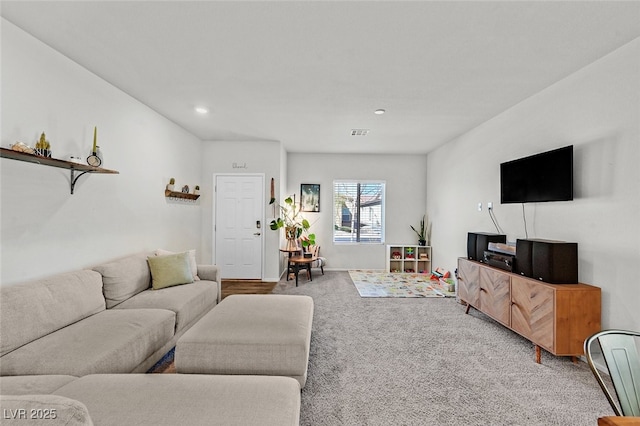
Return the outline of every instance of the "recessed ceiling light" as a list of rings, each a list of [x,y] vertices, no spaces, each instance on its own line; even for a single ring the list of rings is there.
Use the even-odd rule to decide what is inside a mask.
[[[204,107],[198,106],[199,107],[195,107],[195,111],[200,114],[206,114],[210,111],[208,109]]]
[[[385,109],[378,109],[374,111],[375,114],[380,115],[384,114],[386,112]]]

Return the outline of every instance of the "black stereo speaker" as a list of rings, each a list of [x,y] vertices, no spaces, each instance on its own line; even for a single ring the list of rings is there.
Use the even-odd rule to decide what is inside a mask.
[[[532,258],[532,270],[533,278],[538,279],[545,282],[559,284],[578,283],[578,262],[577,243],[554,241],[542,241],[538,240],[533,242]]]
[[[484,262],[484,251],[488,249],[488,245],[490,242],[499,243],[506,243],[506,235],[500,234],[470,232],[468,233],[467,250],[468,259]]]
[[[578,283],[578,266],[577,243],[559,241],[535,239],[518,239],[516,242],[516,259],[514,272],[528,277],[555,284]]]
[[[521,275],[528,277],[533,277],[532,264],[533,240],[525,239],[516,239],[516,259],[514,267],[514,272]]]

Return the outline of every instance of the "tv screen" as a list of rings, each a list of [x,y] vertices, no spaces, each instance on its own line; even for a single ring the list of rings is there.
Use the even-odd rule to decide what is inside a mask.
[[[503,163],[500,166],[501,204],[558,201],[567,201],[573,199],[573,145]]]

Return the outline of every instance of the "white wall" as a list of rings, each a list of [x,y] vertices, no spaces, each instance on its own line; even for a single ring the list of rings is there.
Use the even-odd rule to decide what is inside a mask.
[[[426,155],[365,155],[288,153],[288,174],[286,195],[295,194],[298,202],[300,195],[300,184],[320,184],[320,213],[302,213],[312,225],[309,231],[316,234],[317,244],[321,246],[321,255],[327,258],[327,269],[384,269],[386,265],[385,244],[341,244],[337,245],[332,242],[333,218],[332,212],[333,192],[333,181],[339,179],[386,180],[385,229],[386,244],[417,244],[417,235],[411,230],[410,225],[417,227],[426,211],[426,182],[427,178]]]
[[[264,174],[265,186],[265,223],[263,227],[264,243],[264,250],[263,280],[273,282],[279,280],[279,253],[278,249],[280,244],[279,234],[269,229],[268,225],[272,218],[271,208],[268,204],[270,196],[270,186],[271,178],[275,178],[275,185],[276,197],[279,193],[286,165],[282,163],[284,157],[283,150],[280,142],[267,141],[231,142],[216,141],[204,143],[202,157],[202,181],[207,183],[208,191],[200,197],[203,206],[201,251],[206,261],[215,263],[214,232],[214,203],[215,197],[213,191],[214,174],[224,173],[255,174]]]
[[[46,132],[55,158],[67,158],[71,154],[86,157],[91,149],[94,125],[98,127],[98,140],[105,157],[104,167],[120,171],[119,175],[86,175],[79,178],[74,195],[70,195],[69,171],[5,159],[0,159],[1,195],[1,281],[3,285],[86,267],[134,252],[162,248],[178,250],[196,248],[200,242],[202,205],[170,202],[164,196],[164,188],[170,177],[175,177],[177,186],[200,184],[203,192],[210,191],[210,183],[202,180],[200,167],[201,141],[137,101],[8,22],[2,18],[2,116],[1,145],[6,148],[18,140],[33,145],[42,131]]]
[[[640,128],[640,38],[628,44],[433,152],[428,157],[427,198],[428,210],[433,221],[434,258],[453,271],[457,257],[466,255],[466,235],[468,231],[495,231],[487,211],[477,212],[477,203],[493,202],[499,223],[510,241],[525,237],[521,205],[499,205],[499,163],[570,144],[574,144],[574,172],[575,200],[568,202],[537,203],[525,205],[529,238],[545,238],[577,242],[579,254],[579,281],[602,287],[602,324],[604,328],[640,329]]]

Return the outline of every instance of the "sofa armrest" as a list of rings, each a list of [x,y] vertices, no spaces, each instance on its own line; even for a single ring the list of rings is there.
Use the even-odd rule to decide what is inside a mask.
[[[10,419],[7,424],[28,424],[32,425],[37,424],[45,424],[65,426],[94,426],[87,408],[82,402],[61,396],[49,394],[43,394],[41,395],[0,395],[0,404],[2,407],[4,419]]]
[[[212,281],[218,281],[218,272],[219,268],[215,265],[197,265],[197,273],[199,278],[203,280]]]
[[[197,265],[198,277],[202,280],[211,281],[217,283],[217,303],[221,303],[220,302],[222,298],[221,293],[221,284],[218,278],[218,274],[219,268],[215,265]]]

